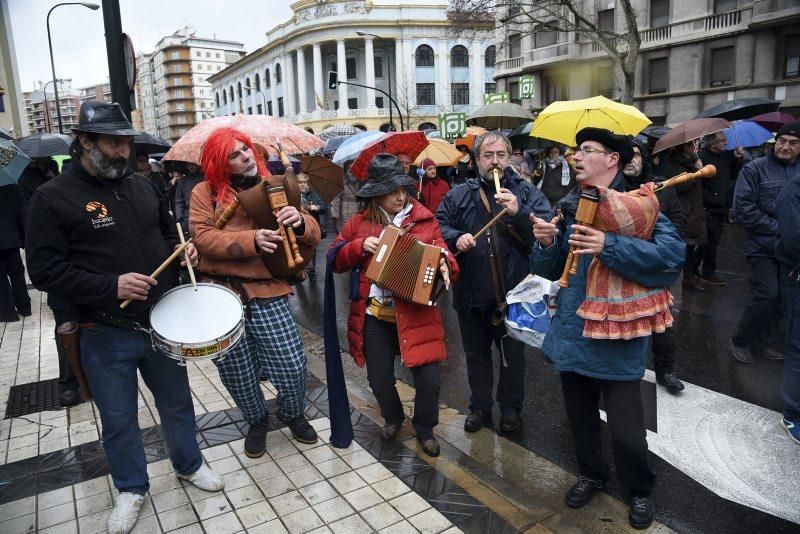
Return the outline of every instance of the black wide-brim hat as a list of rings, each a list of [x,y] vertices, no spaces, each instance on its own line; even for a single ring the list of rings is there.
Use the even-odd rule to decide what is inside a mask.
[[[131,124],[127,119],[120,108],[120,104],[91,100],[83,103],[80,108],[78,126],[72,129],[73,133],[77,134],[84,133],[90,133],[117,136],[133,136],[139,133]]]
[[[414,185],[415,181],[409,175],[405,174],[402,163],[393,155],[385,153],[375,155],[370,163],[367,172],[367,178],[365,183],[360,190],[356,193],[356,197],[364,199],[382,196],[392,192],[400,187]]]
[[[579,146],[586,141],[594,141],[603,145],[611,151],[619,154],[622,165],[626,165],[632,160],[634,155],[631,140],[628,136],[618,135],[606,129],[591,127],[587,127],[580,130],[576,135],[576,141]]]

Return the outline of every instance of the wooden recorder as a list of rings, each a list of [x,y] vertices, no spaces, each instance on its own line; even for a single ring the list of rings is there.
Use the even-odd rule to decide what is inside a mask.
[[[366,278],[374,282],[377,286],[389,291],[396,297],[422,305],[432,306],[445,286],[439,270],[440,260],[445,257],[445,250],[439,247],[422,243],[412,236],[403,234],[400,229],[394,226],[387,226],[384,230],[372,259],[365,274]]]

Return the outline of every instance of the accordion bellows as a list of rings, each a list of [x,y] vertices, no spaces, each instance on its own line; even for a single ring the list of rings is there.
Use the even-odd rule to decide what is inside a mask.
[[[423,243],[412,236],[405,234],[396,226],[386,226],[382,234],[375,253],[364,275],[379,287],[392,292],[393,297],[432,307],[443,286],[439,269],[440,259],[445,257],[444,249]]]
[[[592,262],[587,273],[586,298],[577,311],[578,315],[585,320],[583,336],[595,339],[632,339],[662,332],[673,324],[670,307],[674,299],[666,288],[647,288],[620,276],[595,258]],[[622,236],[650,239],[659,214],[659,205],[651,184],[646,184],[639,189],[625,194],[605,188],[598,188],[601,196],[593,226],[601,230]]]

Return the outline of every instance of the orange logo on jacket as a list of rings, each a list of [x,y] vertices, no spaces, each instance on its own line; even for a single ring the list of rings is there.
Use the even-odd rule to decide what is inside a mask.
[[[109,216],[107,207],[102,203],[98,201],[89,201],[85,207],[85,211],[91,215],[92,217],[91,221],[94,228],[102,228],[114,225],[115,224],[113,217]]]

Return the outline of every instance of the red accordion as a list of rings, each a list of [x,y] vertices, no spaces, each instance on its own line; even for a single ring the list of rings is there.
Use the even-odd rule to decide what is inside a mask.
[[[403,234],[399,228],[388,225],[384,230],[372,259],[364,275],[379,287],[391,292],[396,297],[422,305],[432,306],[445,286],[439,270],[440,259],[445,258],[445,250],[440,247],[423,243],[412,236]]]

